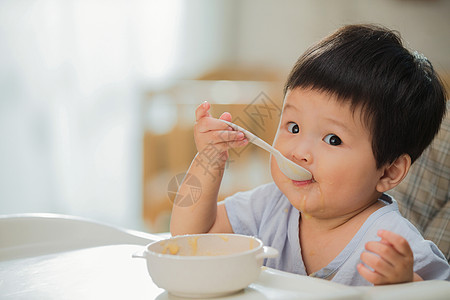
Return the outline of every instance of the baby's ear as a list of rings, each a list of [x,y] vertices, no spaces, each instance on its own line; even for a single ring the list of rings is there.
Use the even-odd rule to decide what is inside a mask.
[[[408,172],[411,165],[411,159],[408,154],[404,154],[399,157],[391,164],[384,167],[384,173],[380,178],[377,184],[376,188],[378,192],[385,192],[397,186],[406,176]]]

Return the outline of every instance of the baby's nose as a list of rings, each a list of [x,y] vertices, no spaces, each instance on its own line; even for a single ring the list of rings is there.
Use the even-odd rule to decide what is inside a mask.
[[[311,164],[313,161],[313,156],[308,146],[306,145],[301,145],[295,148],[292,153],[293,159],[293,161],[299,163],[300,165],[305,164]]]
[[[308,152],[309,153],[305,153],[301,159],[303,161],[307,162],[311,162],[312,160],[312,155]]]

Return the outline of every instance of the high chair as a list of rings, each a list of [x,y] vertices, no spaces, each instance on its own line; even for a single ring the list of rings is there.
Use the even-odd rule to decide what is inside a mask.
[[[398,201],[399,209],[403,216],[413,223],[421,232],[425,239],[431,240],[436,244],[446,257],[449,262],[450,258],[450,205],[449,201],[450,191],[450,156],[449,152],[450,146],[450,102],[447,100],[447,113],[440,130],[438,134],[432,143],[417,160],[411,167],[409,173],[402,183],[393,190],[388,192]]]
[[[159,239],[157,236],[147,233],[123,229],[84,218],[57,214],[47,214],[38,213],[34,214],[0,215],[0,261],[18,258],[21,258],[85,248],[119,244],[146,245],[152,241]]]

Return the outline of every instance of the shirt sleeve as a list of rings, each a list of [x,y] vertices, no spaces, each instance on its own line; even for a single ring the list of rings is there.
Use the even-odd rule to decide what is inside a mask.
[[[249,191],[237,193],[227,198],[223,201],[224,202],[228,217],[234,233],[253,236],[259,236],[259,230],[261,226],[261,221],[263,217],[264,211],[267,207],[267,200],[273,193],[274,187],[273,189],[274,184],[266,184]]]
[[[450,280],[450,267],[447,261],[442,253],[434,243],[428,240],[423,240],[417,247],[416,249],[413,249],[414,253],[415,259],[414,271],[425,280]]]

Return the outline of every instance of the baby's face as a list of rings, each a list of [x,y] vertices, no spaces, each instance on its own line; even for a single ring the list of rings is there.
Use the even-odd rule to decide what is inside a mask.
[[[271,161],[271,170],[273,179],[279,188],[287,197],[294,207],[308,215],[324,218],[344,216],[364,207],[375,201],[380,196],[376,189],[377,184],[382,175],[382,170],[376,168],[376,162],[372,151],[370,131],[364,124],[360,118],[361,112],[358,108],[353,113],[348,103],[340,103],[332,96],[314,90],[297,88],[287,92],[279,127],[274,145],[282,154],[311,172],[314,179],[308,181],[300,182],[289,179],[280,171],[274,157]]]

